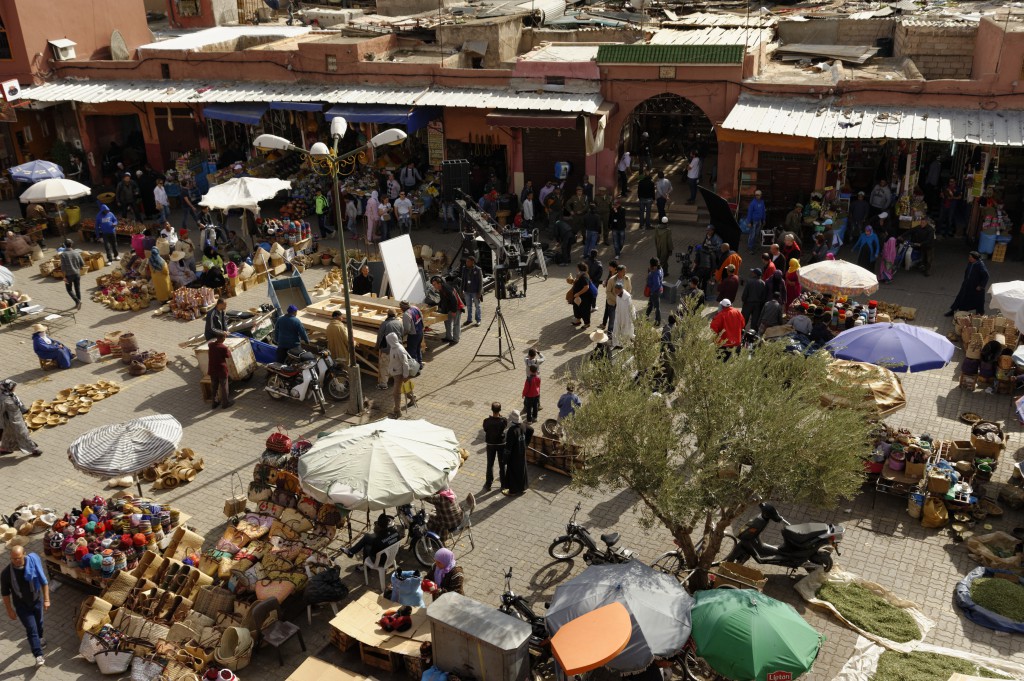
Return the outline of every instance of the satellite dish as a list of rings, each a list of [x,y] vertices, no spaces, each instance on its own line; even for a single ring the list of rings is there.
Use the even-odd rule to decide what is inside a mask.
[[[127,61],[131,60],[131,55],[126,42],[120,32],[115,29],[112,33],[110,43],[111,55],[113,60],[122,61]]]

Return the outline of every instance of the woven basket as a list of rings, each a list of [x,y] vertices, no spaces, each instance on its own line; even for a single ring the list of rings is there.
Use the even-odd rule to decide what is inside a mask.
[[[226,589],[220,587],[209,585],[205,585],[200,588],[199,593],[195,600],[194,609],[209,617],[216,618],[218,613],[231,611],[235,598],[234,594]]]
[[[150,371],[161,371],[166,368],[167,363],[166,354],[164,353],[155,353],[144,361],[146,368]]]
[[[120,570],[109,584],[103,594],[103,598],[116,608],[123,604],[133,588],[139,580],[125,570]]]
[[[248,629],[240,627],[228,627],[224,632],[220,644],[215,653],[214,658],[219,665],[237,671],[245,668],[250,662],[253,650],[253,642],[252,637]]]
[[[111,675],[118,674],[122,674],[127,671],[134,656],[133,651],[127,650],[109,650],[100,652],[95,655],[95,661],[101,673]]]
[[[145,364],[141,362],[131,362],[128,370],[131,376],[139,376],[143,375],[147,372],[147,368]]]

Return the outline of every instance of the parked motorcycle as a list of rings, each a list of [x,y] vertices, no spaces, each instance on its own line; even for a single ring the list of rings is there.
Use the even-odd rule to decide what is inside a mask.
[[[265,389],[272,398],[279,399],[286,397],[302,402],[313,394],[322,414],[326,414],[326,402],[324,396],[324,386],[327,396],[336,401],[348,399],[349,389],[347,375],[342,369],[336,366],[328,351],[324,350],[315,353],[296,348],[288,352],[289,363],[269,363],[265,367],[269,374]]]
[[[563,561],[571,560],[583,551],[583,561],[589,565],[626,563],[636,555],[632,550],[617,546],[620,537],[619,533],[601,534],[600,538],[604,545],[603,549],[599,548],[587,529],[576,521],[577,514],[581,509],[581,503],[577,503],[574,511],[566,527],[566,535],[560,536],[551,543],[548,550],[550,556],[556,560]]]
[[[521,620],[532,626],[532,633],[528,643],[533,667],[549,659],[551,654],[548,634],[544,617],[535,613],[523,596],[515,594],[511,588],[512,570],[511,566],[505,574],[505,590],[501,597],[501,604],[498,609],[503,613]]]
[[[438,534],[427,529],[428,516],[426,510],[422,508],[415,512],[411,504],[407,504],[398,507],[398,519],[408,532],[408,548],[412,550],[418,561],[423,567],[428,567],[434,564],[434,556],[437,550],[444,546]]]
[[[759,564],[777,565],[794,569],[805,567],[809,571],[820,566],[827,572],[833,568],[832,549],[839,556],[839,545],[845,533],[843,526],[827,523],[807,523],[793,525],[783,518],[771,504],[763,502],[759,504],[760,511],[737,536],[737,544],[724,560],[741,564],[752,558]],[[760,536],[770,521],[785,524],[782,530],[783,545],[775,546],[762,542]]]

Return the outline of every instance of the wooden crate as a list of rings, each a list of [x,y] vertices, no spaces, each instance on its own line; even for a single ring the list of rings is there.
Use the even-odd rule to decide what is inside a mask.
[[[994,248],[991,258],[991,262],[1004,262],[1007,250],[1007,243],[997,243]]]
[[[363,663],[369,666],[386,671],[392,672],[400,669],[402,664],[400,656],[388,651],[368,645],[364,643],[360,642],[360,658]]]
[[[527,449],[526,458],[528,462],[571,477],[574,470],[578,467],[582,467],[584,462],[584,456],[581,450],[573,445],[535,433]]]
[[[201,395],[204,402],[212,402],[213,396],[212,380],[209,376],[205,376],[201,379],[200,383]]]
[[[343,652],[348,650],[357,643],[357,641],[338,629],[332,627],[331,629],[330,640],[333,645]]]

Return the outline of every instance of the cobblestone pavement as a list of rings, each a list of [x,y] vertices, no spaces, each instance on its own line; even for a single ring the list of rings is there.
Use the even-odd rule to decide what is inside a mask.
[[[153,413],[171,413],[185,425],[184,443],[204,457],[208,465],[193,483],[174,490],[152,492],[153,496],[192,515],[192,524],[211,538],[223,529],[222,502],[229,495],[233,470],[246,479],[268,433],[282,423],[294,438],[355,423],[337,404],[323,418],[308,404],[272,400],[261,390],[262,372],[242,389],[234,409],[213,411],[199,398],[197,361],[177,344],[202,330],[202,321],[184,322],[151,314],[113,312],[87,300],[75,324],[54,334],[68,344],[116,329],[135,332],[142,348],[168,352],[170,362],[164,372],[131,378],[121,363],[109,360],[60,372],[40,371],[25,331],[0,329],[1,373],[16,379],[23,400],[49,399],[61,388],[102,378],[120,380],[122,393],[96,404],[90,414],[35,433],[46,454],[38,459],[15,455],[0,458],[7,508],[21,502],[40,503],[62,510],[102,489],[102,483],[75,472],[63,453],[78,435],[101,424]],[[534,343],[545,353],[541,418],[551,415],[567,374],[589,346],[588,338],[571,327],[564,294],[567,268],[554,266],[550,279],[531,278],[526,299],[505,301],[503,310],[516,346],[516,368],[473,357],[479,343],[485,352],[496,350],[496,338],[482,336],[495,307],[491,296],[484,301],[484,325],[465,329],[459,346],[430,348],[426,370],[416,381],[419,402],[410,415],[452,428],[473,455],[452,483],[460,497],[473,491],[479,504],[474,517],[475,549],[465,542],[456,553],[467,574],[467,594],[495,606],[503,586],[501,570],[513,567],[514,587],[539,603],[549,598],[557,584],[583,570],[583,564],[553,564],[545,552],[581,498],[562,475],[533,466],[528,494],[508,500],[495,490],[481,493],[485,463],[480,426],[493,399],[517,409],[523,378],[522,354]],[[1024,662],[1020,641],[971,624],[954,609],[951,593],[956,580],[974,566],[962,544],[952,544],[946,532],[926,530],[906,515],[904,500],[865,492],[828,513],[798,508],[782,509],[792,522],[825,520],[842,522],[848,529],[839,565],[914,601],[938,624],[927,638],[932,643]],[[889,422],[944,438],[966,438],[967,428],[955,418],[966,409],[1004,423],[1011,434],[1007,457],[1013,459],[1021,440],[1009,397],[962,392],[954,379],[961,354],[949,368],[905,377],[909,406]],[[94,678],[97,670],[76,656],[78,642],[71,622],[85,592],[75,586],[58,586],[48,618],[47,667],[35,672],[18,622],[0,622],[0,681],[16,678],[55,679]],[[947,332],[950,324],[942,316],[960,284],[965,260],[963,244],[947,240],[940,242],[932,278],[904,272],[877,294],[877,298],[918,308],[917,324]],[[648,562],[672,545],[665,530],[639,528],[635,496],[624,490],[596,491],[583,500],[582,522],[596,532],[613,529],[622,533],[622,543]],[[828,639],[809,680],[830,680],[851,654],[856,636],[827,617],[803,607],[786,573],[771,570],[767,593],[794,604]],[[60,282],[40,277],[33,267],[16,270],[20,285],[45,306],[66,309],[70,303]],[[283,668],[273,663],[273,653],[259,652],[245,677],[283,679],[302,660],[297,650],[288,650]],[[631,231],[624,259],[634,273],[642,273],[653,250],[653,234]],[[314,652],[327,643],[330,610],[322,607],[304,631],[308,648]],[[430,230],[414,234],[414,242],[427,242],[452,254],[457,246],[456,236]],[[1022,277],[1024,270],[1018,263],[990,264],[993,281]],[[249,308],[265,301],[262,286],[230,301],[231,309]],[[381,406],[362,420],[380,419],[388,408],[386,397],[365,380],[366,395]],[[676,247],[698,240],[698,228],[677,228]],[[342,568],[351,586],[364,589],[353,560]],[[1005,529],[1024,524],[1018,511],[990,525]],[[310,289],[325,272],[317,266],[303,275]],[[809,456],[828,443],[810,443],[796,456]],[[83,276],[83,288],[92,291],[97,273]],[[411,565],[415,559],[403,550],[400,562]],[[641,274],[635,276],[634,290],[643,290]],[[1009,465],[1003,464],[997,478],[1007,478]],[[612,250],[603,246],[602,255],[607,262]],[[669,278],[679,273],[673,262]]]

